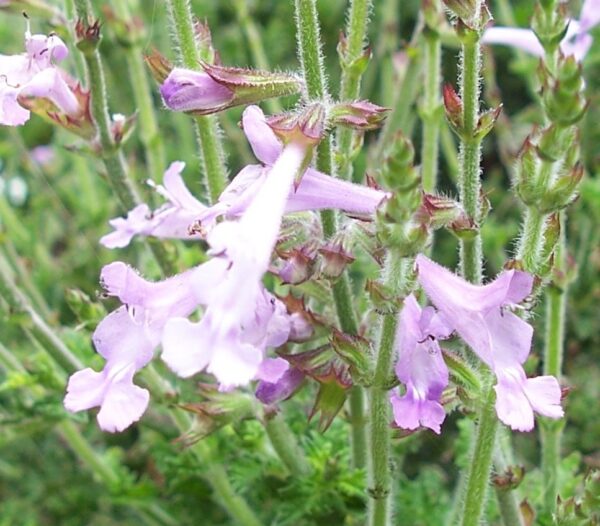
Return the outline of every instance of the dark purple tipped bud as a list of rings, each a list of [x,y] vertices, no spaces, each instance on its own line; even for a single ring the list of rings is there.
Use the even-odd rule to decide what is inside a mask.
[[[453,129],[458,133],[463,127],[463,105],[461,99],[451,84],[445,84],[443,88],[443,100],[447,118]]]
[[[298,369],[291,367],[282,376],[279,380],[273,383],[270,382],[260,381],[255,393],[257,399],[266,405],[271,405],[280,402],[289,398],[299,389],[306,376]]]
[[[339,125],[353,128],[361,130],[372,130],[380,127],[385,119],[390,108],[382,107],[365,100],[359,101],[337,104],[331,110],[330,117],[332,125]]]
[[[345,249],[341,243],[328,243],[319,249],[319,253],[321,256],[320,271],[325,277],[334,279],[339,277],[343,273],[347,266],[349,264],[353,262],[355,258]]]
[[[279,254],[285,261],[284,265],[278,273],[283,282],[290,284],[299,284],[305,282],[311,277],[313,273],[316,254],[313,250],[307,247],[302,247],[298,249],[294,249],[284,253]]]

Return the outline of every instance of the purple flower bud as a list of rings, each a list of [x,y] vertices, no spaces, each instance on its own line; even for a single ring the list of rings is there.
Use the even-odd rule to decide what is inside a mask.
[[[258,400],[267,405],[271,405],[287,399],[293,395],[301,385],[304,380],[305,376],[299,369],[292,367],[284,372],[278,380],[272,382],[261,380],[258,385],[255,394]]]
[[[205,72],[199,72],[182,68],[174,68],[159,88],[166,106],[170,109],[176,111],[217,111],[226,106],[233,100],[234,94],[230,89],[216,82]]]

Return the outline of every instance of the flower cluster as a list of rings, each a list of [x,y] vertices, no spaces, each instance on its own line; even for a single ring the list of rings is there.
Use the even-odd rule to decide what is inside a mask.
[[[531,294],[533,278],[530,274],[514,270],[504,271],[491,283],[481,286],[471,284],[424,256],[420,254],[416,260],[418,281],[437,310],[427,307],[421,310],[413,295],[406,299],[400,315],[399,332],[397,340],[399,355],[396,370],[397,378],[406,385],[406,394],[401,397],[394,393],[391,398],[396,422],[401,428],[414,429],[422,425],[439,433],[445,414],[440,402],[442,392],[448,384],[448,371],[443,359],[438,341],[449,337],[455,331],[480,359],[492,370],[496,377],[496,410],[500,420],[515,430],[530,431],[534,426],[534,412],[552,418],[562,418],[561,389],[555,377],[547,376],[528,379],[522,367],[531,349],[533,327],[510,310]]]
[[[243,112],[243,128],[261,165],[246,166],[233,180],[213,206],[206,206],[193,197],[180,178],[184,163],[174,162],[165,173],[163,184],[156,188],[168,201],[153,213],[146,204],[139,205],[122,218],[112,220],[113,231],[100,241],[107,247],[124,247],[136,235],[186,239],[205,238],[209,246],[210,261],[159,283],[148,282],[122,262],[113,263],[102,269],[101,282],[108,295],[117,296],[123,305],[102,321],[94,334],[94,345],[107,362],[101,374],[88,369],[74,374],[69,381],[65,403],[67,409],[77,411],[99,406],[98,422],[106,431],[120,431],[140,418],[148,403],[148,392],[132,383],[134,374],[148,363],[157,347],[162,345],[162,359],[180,377],[189,377],[202,371],[214,374],[222,389],[246,385],[253,379],[274,383],[287,372],[287,361],[266,358],[266,349],[278,347],[306,330],[305,321],[296,314],[288,313],[284,304],[263,287],[262,278],[269,268],[273,249],[277,240],[282,216],[290,212],[335,208],[356,214],[372,214],[385,196],[384,192],[339,180],[305,166],[313,144],[300,133],[284,145],[277,138],[259,107],[251,106]],[[190,321],[189,317],[199,309],[203,312],[199,321]],[[304,170],[300,183],[296,185],[297,174]],[[217,224],[218,217],[226,219]]]
[[[32,35],[28,29],[25,34],[25,53],[11,56],[0,55],[0,124],[14,126],[23,124],[29,120],[30,113],[23,103],[28,97],[43,98],[48,99],[63,113],[74,117],[80,113],[79,102],[72,89],[72,81],[65,72],[55,65],[67,57],[68,49],[62,40],[56,35],[47,36],[39,34]]]

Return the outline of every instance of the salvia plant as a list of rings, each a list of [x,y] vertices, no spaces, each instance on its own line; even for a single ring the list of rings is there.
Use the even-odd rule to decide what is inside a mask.
[[[0,366],[0,524],[122,525],[419,525],[590,526],[600,524],[599,332],[600,259],[597,98],[600,46],[593,41],[600,18],[599,0],[345,0],[167,1],[0,0]]]

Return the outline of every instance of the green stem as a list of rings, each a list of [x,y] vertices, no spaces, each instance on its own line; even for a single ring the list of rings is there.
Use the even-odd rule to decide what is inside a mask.
[[[390,461],[390,422],[391,416],[389,398],[389,380],[392,369],[394,354],[394,348],[398,319],[397,313],[393,312],[382,316],[373,382],[369,394],[369,440],[369,493],[370,499],[368,526],[389,526],[391,514],[390,506],[391,484]],[[409,261],[401,258],[395,254],[391,254],[386,265],[386,285],[392,288],[395,294],[399,295],[403,288]]]
[[[19,281],[31,299],[34,307],[41,315],[45,319],[50,319],[52,315],[51,310],[48,304],[38,288],[33,281],[30,274],[27,270],[26,265],[20,258],[11,240],[8,237],[0,242],[0,254],[3,254],[17,276]]]
[[[135,101],[139,114],[139,132],[144,151],[149,174],[156,181],[161,181],[166,162],[164,147],[159,131],[151,93],[149,80],[143,58],[141,43],[136,40],[123,47],[128,67],[128,72]],[[112,4],[118,14],[127,25],[133,23],[129,4],[130,0],[113,0]]]
[[[355,100],[359,97],[362,73],[361,69],[354,66],[355,62],[359,60],[364,52],[367,26],[372,5],[372,0],[351,0],[348,17],[347,30],[347,45],[343,57],[341,87],[339,98],[342,102]],[[352,175],[351,151],[355,133],[351,128],[339,127],[337,134],[337,154],[338,162],[337,171],[343,179],[351,179]]]
[[[0,295],[6,302],[11,311],[24,315],[27,320],[27,327],[48,353],[67,373],[83,368],[83,364],[79,360],[57,336],[33,307],[26,296],[19,290],[13,280],[8,264],[0,254]]]
[[[500,512],[504,526],[525,526],[523,516],[520,510],[517,490],[513,488],[496,487],[495,490]],[[508,460],[502,448],[499,444],[494,455],[494,465],[496,472],[500,475],[506,473],[509,468]],[[497,442],[501,442],[501,437],[499,437]],[[506,445],[510,448],[510,442]],[[509,442],[508,435],[506,441]]]
[[[227,183],[227,172],[224,153],[219,135],[219,127],[215,116],[197,116],[195,120],[201,160],[201,164],[206,184],[211,202],[215,202],[221,194]],[[209,60],[209,52],[208,48],[199,49],[195,39],[192,16],[189,0],[167,0],[168,11],[174,28],[173,39],[180,52],[180,59],[184,67],[195,70],[199,70],[199,59]]]
[[[392,364],[395,335],[398,317],[394,314],[384,316],[381,329],[374,380],[370,395],[370,426],[369,433],[370,439],[369,492],[371,499],[369,514],[369,526],[385,526],[390,524],[390,514],[389,503],[391,490],[390,457],[390,406],[388,398],[388,388],[385,384],[388,380]]]
[[[559,285],[553,284],[546,290],[546,324],[544,366],[544,374],[554,376],[560,381],[562,370],[563,351],[565,335],[565,319],[567,292],[568,292],[566,280]],[[561,440],[564,421],[549,421],[544,419],[541,424],[542,458],[542,469],[544,484],[544,506],[547,512],[554,512],[558,491],[558,472],[561,456]],[[565,222],[565,212],[560,212],[561,225],[560,236],[555,253],[555,267],[557,272],[564,273],[566,265],[565,258],[566,247]]]
[[[260,33],[253,19],[249,14],[248,7],[246,0],[235,0],[235,7],[238,20],[246,36],[253,62],[260,69],[266,71],[270,70],[270,65],[265,50]],[[272,114],[281,112],[283,108],[280,102],[277,98],[265,100],[265,104],[270,113]]]
[[[90,110],[97,134],[97,138],[101,150],[100,154],[104,164],[108,180],[121,204],[123,209],[127,211],[132,209],[141,202],[135,183],[130,177],[123,154],[119,147],[114,141],[111,130],[111,124],[108,111],[108,105],[105,78],[100,55],[97,47],[84,48],[83,54],[87,72],[88,85],[90,92]],[[163,270],[170,271],[172,266],[170,258],[161,245],[155,244],[147,244]],[[86,0],[76,0],[75,5],[77,17],[85,24],[91,19],[93,13],[89,4]]]
[[[295,0],[295,13],[299,54],[306,86],[308,98],[312,100],[329,100],[323,67],[323,59],[321,51],[320,33],[315,0]],[[342,331],[352,334],[358,334],[358,325],[353,305],[351,289],[348,276],[346,272],[333,284],[333,295],[338,317]],[[362,467],[365,463],[365,456],[366,432],[364,424],[365,419],[363,413],[351,414],[351,419],[353,423],[353,462],[356,467]],[[334,175],[331,137],[320,142],[318,151],[317,168],[323,172]],[[320,213],[325,239],[331,238],[337,230],[337,220],[334,210],[325,210]],[[359,399],[363,394],[357,386],[350,395],[355,399],[350,407],[357,411],[364,410],[364,404]]]
[[[311,468],[304,454],[304,452],[298,443],[295,436],[287,425],[281,413],[273,415],[265,415],[265,420],[264,425],[272,445],[280,458],[288,469],[291,475],[298,477],[303,477],[307,475],[311,472]]]
[[[424,34],[425,58],[425,91],[422,109],[423,131],[423,137],[421,153],[421,169],[423,190],[428,193],[433,193],[437,185],[437,180],[439,149],[439,139],[442,110],[440,93],[441,71],[441,46],[439,36],[435,30],[427,29]]]
[[[546,223],[546,215],[541,213],[536,207],[528,207],[526,211],[522,232],[517,253],[517,258],[522,260],[525,271],[535,274],[540,264],[540,257],[543,245],[545,225]]]
[[[481,168],[481,140],[475,137],[479,113],[480,52],[480,43],[475,37],[462,43],[461,62],[460,88],[463,107],[463,139],[461,140],[459,161],[460,165],[459,193],[461,202],[467,214],[478,226],[480,218]],[[480,235],[478,231],[472,239],[461,239],[461,264],[463,276],[469,281],[480,284],[482,277],[482,259]]]
[[[75,424],[67,420],[60,424],[59,432],[71,448],[76,454],[107,487],[115,487],[119,482],[119,477],[109,468],[104,459],[102,459],[81,434]]]
[[[470,457],[470,461],[467,474],[465,494],[459,524],[463,526],[480,526],[487,497],[487,492],[495,444],[495,438],[498,425],[495,409],[495,391],[490,381],[483,398],[483,404],[480,410],[474,445]]]
[[[412,49],[408,57],[409,62],[400,86],[396,91],[396,96],[393,103],[391,112],[386,120],[385,124],[376,144],[373,155],[371,159],[372,163],[380,163],[387,148],[392,143],[397,132],[400,132],[409,137],[408,131],[411,127],[411,107],[414,103],[417,97],[420,86],[420,75],[422,66],[422,62]]]
[[[481,139],[477,135],[480,100],[480,73],[481,65],[479,35],[479,31],[471,31],[461,42],[460,76],[460,92],[463,108],[459,163],[459,189],[460,199],[466,213],[473,221],[477,229],[473,237],[460,240],[460,256],[462,275],[470,282],[480,285],[482,278],[482,261],[481,238],[479,233],[481,181]],[[479,526],[486,501],[498,422],[495,411],[495,393],[490,371],[485,370],[483,376],[484,389],[475,436],[466,477],[466,487],[459,522],[462,526]],[[476,13],[472,20],[478,20],[482,2],[478,1],[476,7]]]

